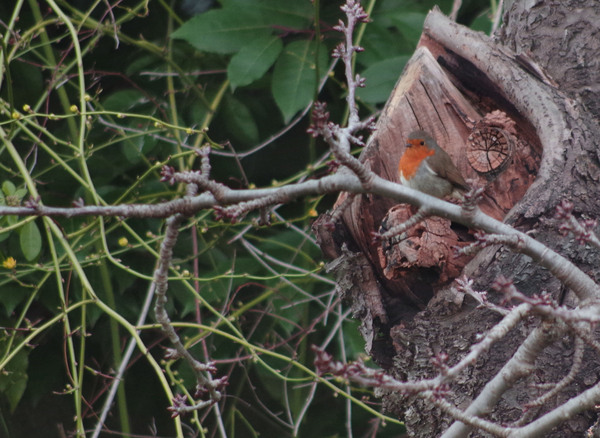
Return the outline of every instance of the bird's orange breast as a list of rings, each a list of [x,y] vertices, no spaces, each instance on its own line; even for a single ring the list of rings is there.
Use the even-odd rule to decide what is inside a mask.
[[[400,160],[398,169],[405,179],[409,180],[415,175],[422,161],[426,158],[435,154],[434,150],[418,143],[418,140],[408,140],[411,142],[411,146],[406,149]]]

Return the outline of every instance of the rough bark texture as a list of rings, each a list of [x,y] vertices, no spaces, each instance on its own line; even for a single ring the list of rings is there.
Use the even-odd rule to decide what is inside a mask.
[[[600,8],[597,2],[586,0],[565,0],[543,1],[516,2],[513,6],[505,26],[501,29],[500,40],[518,55],[524,55],[534,60],[562,91],[571,97],[576,98],[593,114],[597,116],[600,112]]]
[[[458,26],[435,11],[428,16],[420,46],[401,78],[381,117],[377,129],[362,157],[375,173],[397,182],[396,169],[406,134],[419,126],[431,132],[473,184],[488,188],[481,209],[522,230],[532,232],[537,239],[572,260],[598,282],[600,278],[598,252],[559,235],[553,209],[563,198],[573,201],[577,217],[600,218],[600,129],[598,125],[600,110],[600,9],[596,0],[514,1],[496,41]],[[497,322],[500,316],[480,307],[451,287],[451,281],[461,272],[476,281],[476,289],[488,291],[499,275],[510,277],[521,292],[530,296],[547,290],[560,302],[576,306],[576,299],[545,270],[535,265],[529,258],[500,247],[489,247],[470,260],[453,258],[451,248],[473,239],[471,233],[441,218],[430,219],[409,232],[399,244],[373,244],[370,233],[403,221],[412,213],[409,206],[395,206],[389,200],[357,195],[333,233],[319,221],[314,228],[328,257],[337,258],[334,268],[342,292],[350,298],[367,344],[367,352],[394,375],[405,380],[436,375],[430,359],[440,352],[448,353],[450,366],[462,357],[479,336]],[[537,363],[539,371],[508,391],[487,418],[507,425],[523,416],[523,405],[540,394],[532,385],[557,382],[570,371],[574,340],[566,334],[544,350]],[[513,146],[509,164],[489,175],[478,173],[466,159],[470,135],[480,127],[495,127],[494,122],[476,124],[495,110],[500,110],[515,123],[511,139]],[[525,322],[455,382],[448,397],[457,407],[464,409],[509,358],[537,320]],[[386,408],[405,420],[411,437],[437,437],[454,421],[431,404],[415,398],[386,394],[383,398]],[[598,356],[586,351],[584,364],[574,383],[544,407],[529,413],[533,419],[598,381]],[[592,411],[568,420],[548,435],[552,437],[581,436],[598,419]],[[488,436],[475,430],[471,436]],[[510,126],[501,126],[503,132],[511,130]]]

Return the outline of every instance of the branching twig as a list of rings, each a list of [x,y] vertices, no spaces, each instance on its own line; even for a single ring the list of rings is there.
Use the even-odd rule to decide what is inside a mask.
[[[574,349],[573,362],[569,373],[565,376],[557,383],[544,385],[550,387],[548,391],[536,399],[530,402],[525,405],[526,411],[520,420],[514,424],[516,426],[521,426],[527,424],[532,419],[535,414],[536,408],[540,408],[557,395],[571,383],[573,382],[582,365],[584,349],[584,343],[580,337],[575,336],[575,344]]]
[[[596,249],[600,249],[600,240],[593,230],[596,228],[597,224],[596,220],[589,219],[580,221],[575,218],[573,214],[573,202],[564,199],[556,208],[556,218],[562,221],[558,231],[563,235],[571,233],[574,235],[577,242],[583,245],[589,243],[593,245]]]
[[[49,207],[42,205],[23,207],[0,207],[0,215],[37,216],[61,216],[68,217],[88,215],[101,216],[146,217],[168,217],[179,212],[187,216],[195,214],[199,211],[219,205],[233,204],[269,196],[275,196],[275,200],[280,199],[292,200],[309,195],[344,192],[365,193],[366,189],[358,178],[352,174],[339,172],[334,175],[326,176],[318,180],[311,180],[275,188],[235,190],[223,186],[219,201],[210,193],[205,193],[189,198],[179,199],[161,204],[151,205],[87,206],[68,208]],[[420,207],[426,206],[431,214],[444,217],[473,229],[480,229],[492,234],[502,235],[506,238],[523,244],[515,245],[513,249],[530,257],[541,266],[546,268],[559,280],[582,300],[593,298],[600,298],[600,286],[570,261],[528,235],[479,211],[468,217],[464,215],[461,207],[444,201],[381,178],[372,172],[372,181],[370,193],[407,203]]]
[[[517,251],[523,248],[523,242],[520,236],[514,235],[486,234],[478,230],[474,235],[476,240],[468,245],[457,250],[458,254],[473,255],[485,248],[494,245],[505,245]]]
[[[348,20],[345,24],[341,19],[334,29],[344,34],[344,42],[340,43],[334,50],[332,56],[340,59],[344,62],[346,80],[348,87],[348,94],[346,98],[349,110],[349,117],[347,126],[343,128],[329,121],[329,114],[324,103],[316,102],[313,111],[313,122],[308,132],[314,135],[321,135],[329,145],[334,156],[340,163],[356,174],[366,189],[371,187],[372,173],[358,160],[350,154],[352,144],[364,146],[362,138],[355,135],[358,130],[374,130],[374,118],[370,117],[364,121],[360,121],[355,98],[356,89],[364,86],[364,79],[353,73],[352,60],[354,54],[363,50],[360,46],[354,46],[353,39],[354,29],[357,23],[368,21],[368,17],[358,0],[348,0],[341,8]]]
[[[176,396],[170,409],[174,416],[206,407],[218,402],[222,396],[221,391],[227,383],[227,378],[213,379],[211,374],[217,371],[213,363],[201,363],[194,358],[185,347],[181,341],[172,324],[165,307],[167,302],[168,274],[174,248],[179,232],[179,228],[185,217],[179,214],[168,219],[164,239],[161,245],[159,265],[154,274],[154,279],[156,286],[156,297],[155,312],[157,320],[173,345],[174,349],[168,349],[165,358],[170,359],[184,358],[194,372],[197,380],[197,384],[195,398],[207,394],[207,400],[201,401],[193,405],[187,405],[185,396]]]
[[[529,297],[520,293],[509,280],[499,278],[493,287],[504,294],[506,302],[514,300],[520,303],[510,310],[489,303],[483,293],[473,291],[470,281],[459,282],[459,288],[477,299],[479,303],[503,314],[502,320],[479,338],[466,355],[453,366],[447,366],[447,356],[442,352],[432,358],[432,365],[438,372],[435,377],[413,381],[400,381],[379,370],[368,369],[362,362],[340,363],[323,351],[317,350],[315,364],[320,373],[330,373],[361,384],[425,398],[458,420],[445,432],[444,437],[464,436],[472,426],[500,436],[524,436],[549,430],[565,417],[589,408],[600,398],[600,386],[596,385],[526,426],[520,427],[505,427],[481,418],[493,409],[506,390],[535,370],[535,360],[558,333],[570,329],[575,335],[576,343],[572,369],[554,388],[530,403],[529,407],[539,407],[573,381],[575,375],[581,367],[584,342],[600,352],[600,345],[591,330],[600,320],[600,286],[568,260],[526,234],[483,214],[476,206],[480,190],[471,191],[462,208],[380,178],[351,153],[353,146],[365,146],[359,131],[374,129],[373,118],[360,121],[355,98],[357,88],[364,86],[364,80],[352,70],[353,55],[363,49],[353,44],[353,32],[357,24],[369,19],[357,0],[347,0],[342,8],[348,22],[340,21],[335,28],[344,34],[344,41],[333,51],[333,56],[342,60],[348,87],[349,120],[346,127],[333,123],[324,103],[315,103],[310,134],[323,136],[341,169],[334,175],[273,188],[236,190],[212,179],[208,146],[200,149],[201,171],[180,171],[168,166],[162,167],[162,181],[187,184],[186,197],[155,205],[85,206],[79,199],[72,208],[46,207],[36,195],[21,207],[0,206],[0,215],[35,216],[102,216],[168,218],[154,280],[156,287],[155,317],[173,345],[164,356],[168,359],[184,359],[194,371],[197,381],[195,397],[202,400],[190,403],[183,395],[176,396],[170,409],[174,416],[212,405],[220,401],[227,378],[213,378],[216,368],[213,362],[203,363],[195,359],[184,346],[166,311],[169,270],[180,226],[187,217],[206,209],[213,209],[224,217],[234,219],[258,209],[264,217],[268,207],[310,195],[345,192],[349,194],[342,207],[349,205],[357,194],[368,193],[409,203],[418,207],[418,213],[405,222],[378,236],[387,239],[402,233],[429,215],[442,216],[471,228],[486,231],[477,235],[477,241],[461,251],[469,254],[491,245],[505,245],[515,251],[529,256],[541,266],[546,268],[580,299],[580,308],[572,309],[558,306],[546,293]],[[452,382],[530,315],[539,315],[544,322],[529,334],[513,356],[464,411],[448,403],[445,396]],[[579,221],[572,214],[573,205],[563,201],[556,214],[563,222],[559,231],[574,234],[578,242],[591,244],[600,249],[600,240],[593,232],[596,221]],[[557,134],[560,123],[549,123],[550,128],[540,134],[543,141]],[[340,207],[332,219],[336,221],[345,209]],[[535,106],[523,103],[519,109],[524,111]],[[260,255],[242,239],[252,255]],[[491,79],[500,73],[490,66]],[[80,147],[84,145],[83,126],[80,133]],[[517,425],[530,420],[525,415]],[[435,33],[437,28],[433,25],[428,32]],[[492,59],[492,56],[481,56],[477,59]],[[545,101],[545,108],[556,108]],[[542,111],[551,115],[559,111]],[[458,46],[457,53],[467,49]],[[542,127],[539,121],[533,126]]]
[[[406,232],[409,229],[415,226],[431,215],[430,214],[426,207],[421,207],[417,212],[404,222],[393,226],[393,227],[382,233],[378,232],[372,232],[374,239],[379,240],[387,240],[392,239],[400,235],[399,240],[402,240],[403,238],[402,234]]]
[[[544,325],[534,329],[522,343],[512,357],[496,375],[491,381],[487,383],[478,396],[474,399],[466,410],[464,410],[464,414],[470,417],[480,417],[491,411],[505,391],[516,383],[516,381],[530,374],[535,368],[535,361],[544,348],[551,342],[552,338],[549,332],[550,327]],[[442,436],[444,438],[454,438],[466,436],[470,427],[464,423],[459,421],[454,423],[450,428],[446,430]]]

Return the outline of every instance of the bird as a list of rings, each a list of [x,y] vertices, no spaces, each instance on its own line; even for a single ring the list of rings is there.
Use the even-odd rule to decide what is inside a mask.
[[[410,133],[408,137],[405,150],[399,162],[398,173],[402,184],[409,187],[441,199],[451,197],[461,201],[464,200],[463,194],[470,188],[448,154],[438,145],[431,135],[422,130],[417,130]]]

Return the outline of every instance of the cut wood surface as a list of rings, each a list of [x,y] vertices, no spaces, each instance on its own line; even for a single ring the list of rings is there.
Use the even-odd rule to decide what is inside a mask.
[[[407,65],[380,117],[375,131],[364,151],[361,158],[376,174],[395,182],[399,182],[397,166],[405,147],[407,134],[416,129],[423,129],[429,132],[449,155],[471,186],[486,188],[479,207],[493,218],[502,219],[524,194],[535,178],[541,156],[538,144],[531,144],[520,138],[516,124],[509,116],[514,110],[510,107],[494,106],[489,98],[462,91],[455,84],[456,78],[442,68],[429,50],[428,44],[439,50],[430,38],[423,38],[421,45]],[[384,288],[386,294],[400,300],[394,301],[407,308],[392,313],[405,315],[407,309],[423,309],[438,288],[447,284],[459,275],[469,258],[456,256],[456,250],[472,240],[472,234],[442,218],[428,218],[419,225],[408,230],[404,237],[391,246],[372,241],[372,233],[378,231],[383,223],[388,229],[410,217],[415,211],[408,205],[395,205],[393,201],[366,196],[354,197],[350,208],[345,209],[342,219],[353,240],[367,256]],[[505,133],[511,146],[505,163],[496,171],[484,173],[470,165],[468,152],[474,147],[474,140],[480,140],[481,131],[491,128]],[[344,193],[337,203],[338,208],[347,197]]]

